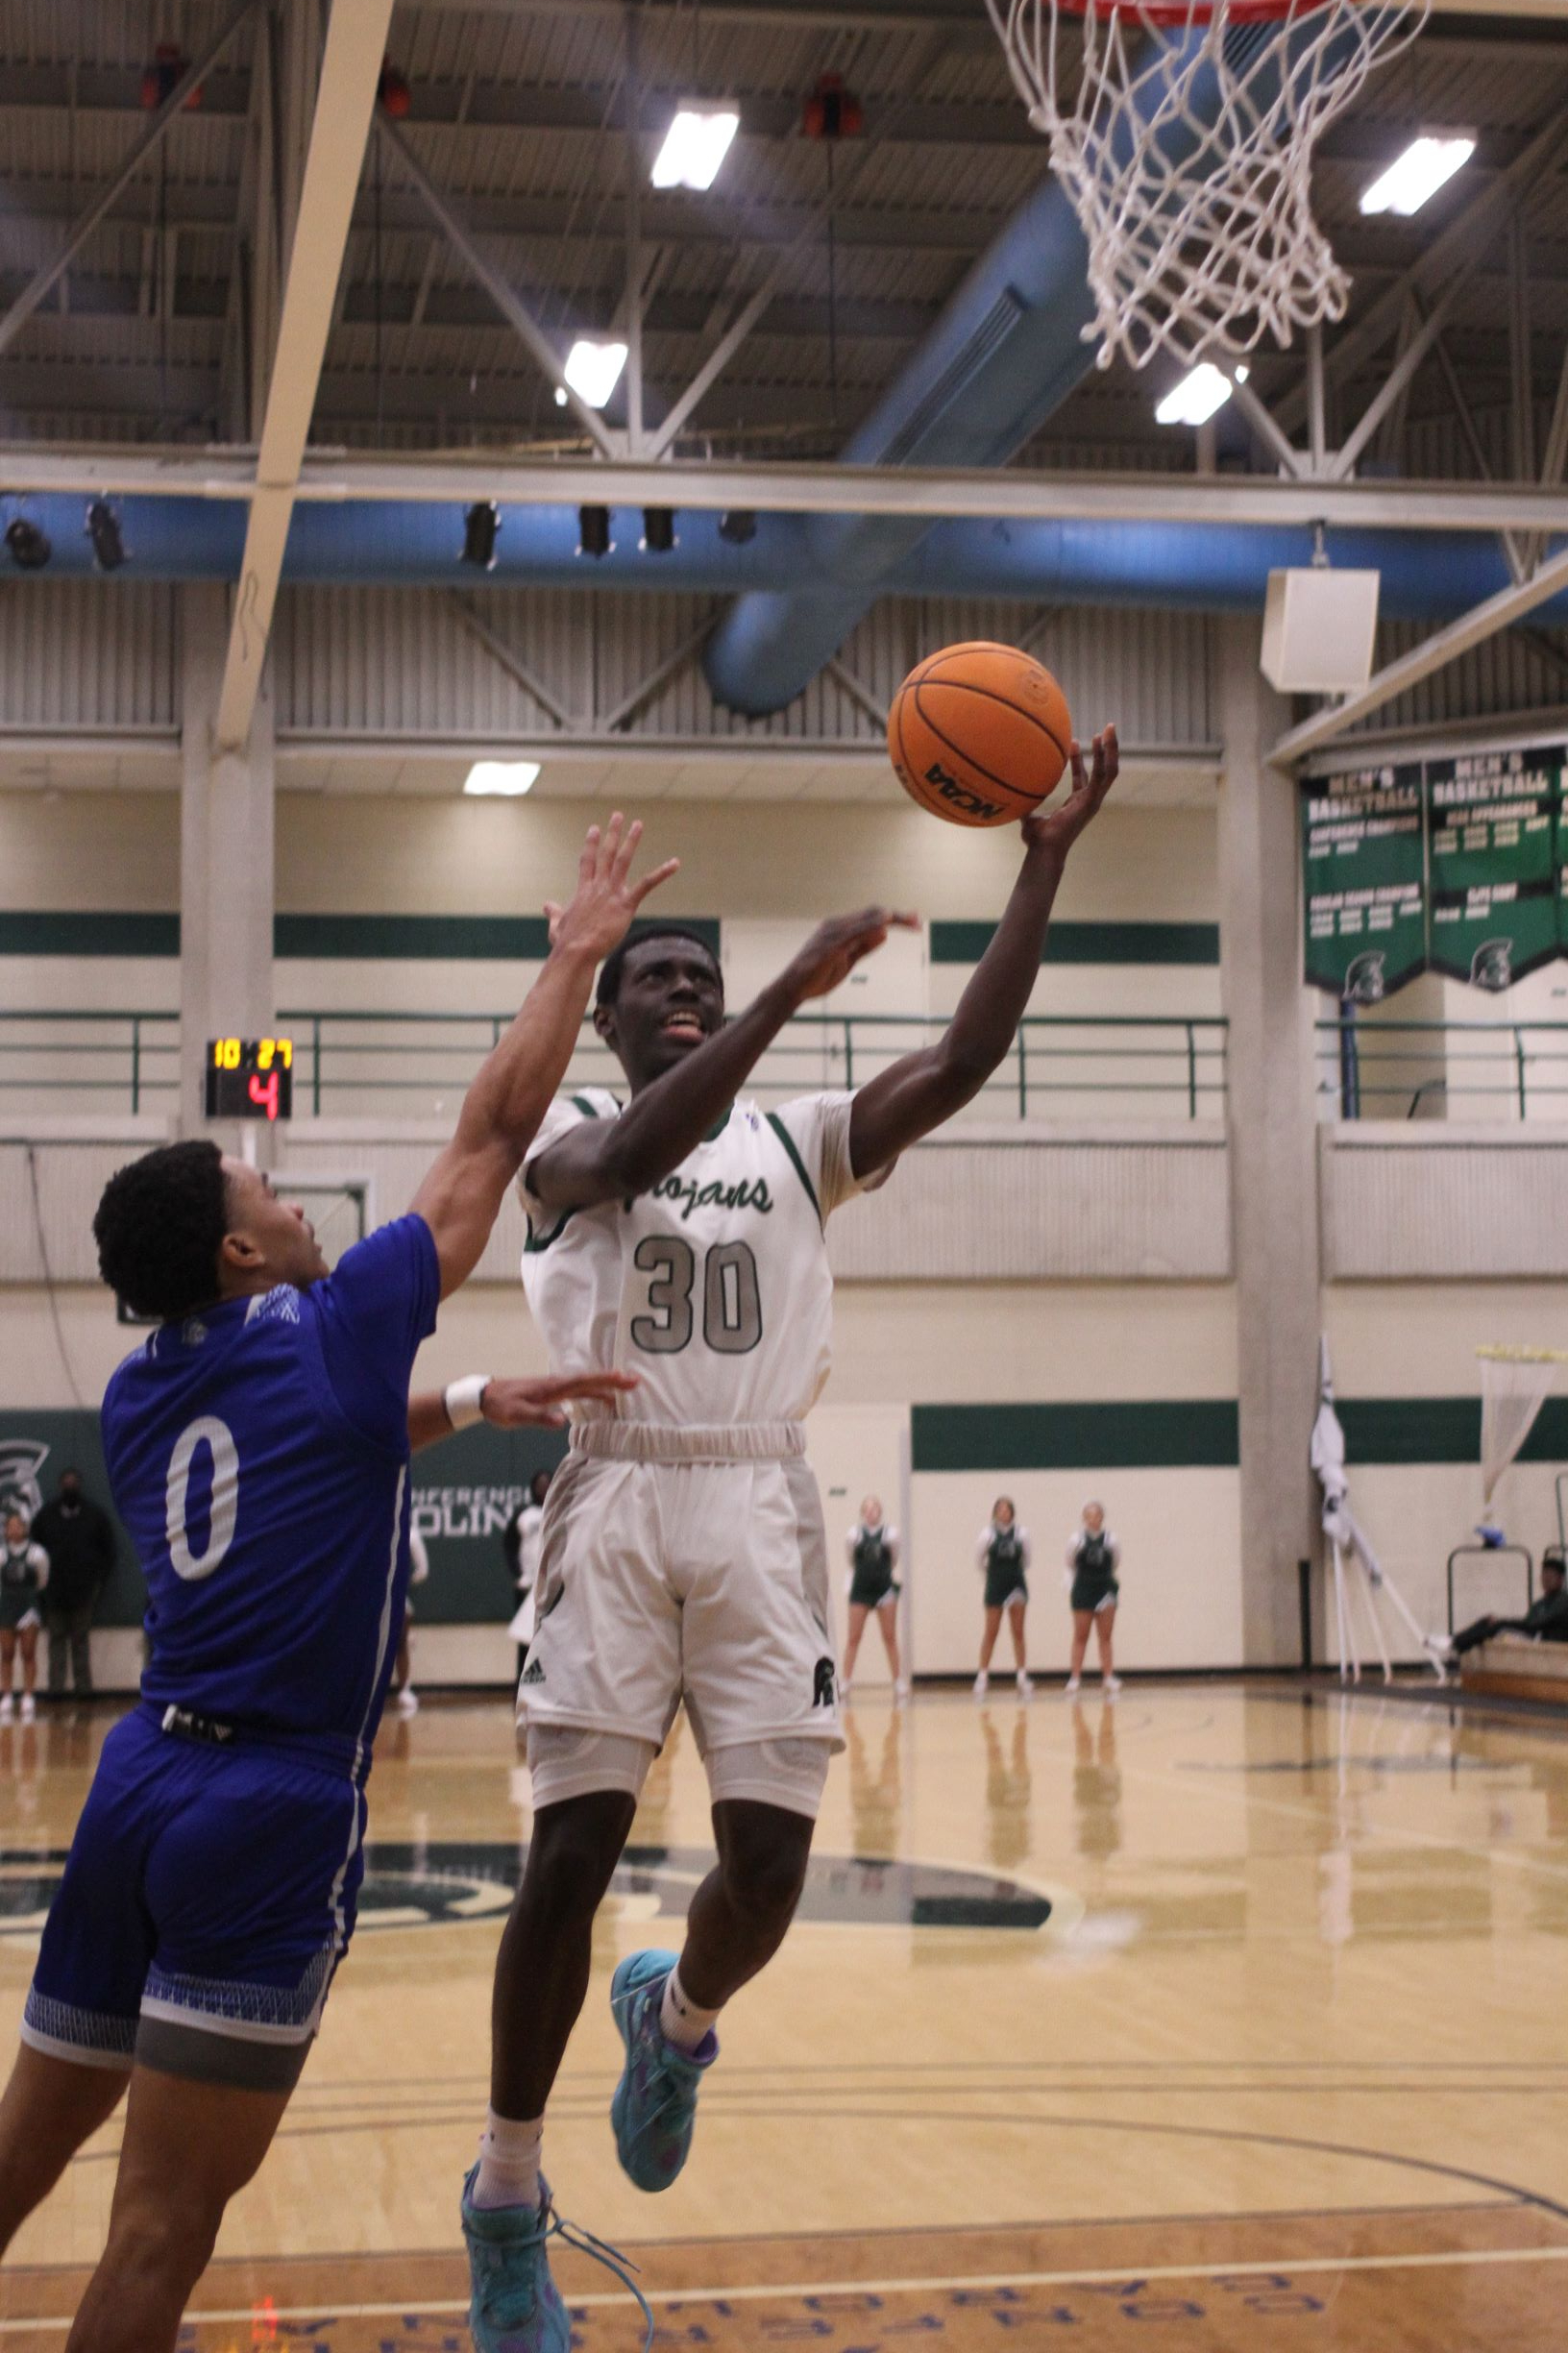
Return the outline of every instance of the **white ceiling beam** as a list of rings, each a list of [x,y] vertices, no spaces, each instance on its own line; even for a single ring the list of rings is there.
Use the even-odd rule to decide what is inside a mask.
[[[1367,686],[1292,729],[1277,742],[1268,755],[1272,764],[1285,767],[1344,734],[1351,726],[1483,642],[1525,618],[1531,611],[1568,588],[1568,548],[1539,567],[1529,580],[1510,586],[1476,607],[1374,674]]]
[[[467,452],[432,459],[316,450],[303,457],[291,486],[295,500],[312,502],[400,501],[467,504],[482,497],[512,506],[600,504],[628,508],[652,504],[689,511],[890,515],[1011,521],[1124,521],[1309,527],[1316,522],[1363,529],[1568,533],[1568,490],[1559,484],[1410,479],[1318,482],[1264,475],[1221,477],[974,469],[879,468],[821,464],[515,458]],[[243,502],[260,498],[255,458],[247,452],[86,447],[55,450],[15,444],[0,448],[0,483],[14,496],[193,497]]]
[[[394,0],[334,0],[329,22],[251,496],[249,524],[213,733],[219,750],[240,747],[247,737],[260,682],[298,483],[315,401]]]

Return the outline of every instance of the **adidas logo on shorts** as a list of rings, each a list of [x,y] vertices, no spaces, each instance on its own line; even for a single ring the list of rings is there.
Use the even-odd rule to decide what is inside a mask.
[[[546,1679],[545,1672],[541,1662],[536,1659],[529,1659],[525,1668],[521,1680],[524,1686],[542,1684]]]

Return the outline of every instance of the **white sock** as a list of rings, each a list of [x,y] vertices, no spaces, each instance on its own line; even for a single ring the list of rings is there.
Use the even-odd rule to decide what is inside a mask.
[[[717,2010],[705,2010],[693,2003],[681,1987],[677,1969],[672,1971],[664,1988],[660,2013],[660,2025],[666,2040],[677,2048],[689,2053],[696,2051],[714,2025],[719,2014]]]
[[[519,2206],[536,2209],[540,2194],[540,2165],[544,2118],[519,2121],[500,2116],[492,2107],[487,2114],[487,2126],[479,2141],[479,2166],[470,2202],[478,2209]]]

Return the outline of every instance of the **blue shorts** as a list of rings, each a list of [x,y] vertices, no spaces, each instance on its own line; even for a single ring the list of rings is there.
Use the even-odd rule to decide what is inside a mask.
[[[350,1940],[363,1866],[364,1795],[345,1768],[258,1741],[221,1746],[164,1732],[157,1710],[144,1703],[109,1733],[48,1920],[22,2026],[23,2041],[51,2055],[89,2065],[127,2069],[136,2062],[184,2077],[260,2090],[291,2090],[317,2029],[333,1972]]]

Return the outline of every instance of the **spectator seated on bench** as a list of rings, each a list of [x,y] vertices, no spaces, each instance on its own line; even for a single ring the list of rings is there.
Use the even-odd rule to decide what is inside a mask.
[[[1502,1618],[1492,1615],[1482,1617],[1450,1638],[1446,1648],[1449,1656],[1460,1656],[1503,1633],[1514,1633],[1531,1642],[1568,1643],[1568,1569],[1562,1546],[1553,1546],[1544,1553],[1541,1565],[1542,1593],[1522,1617]]]

